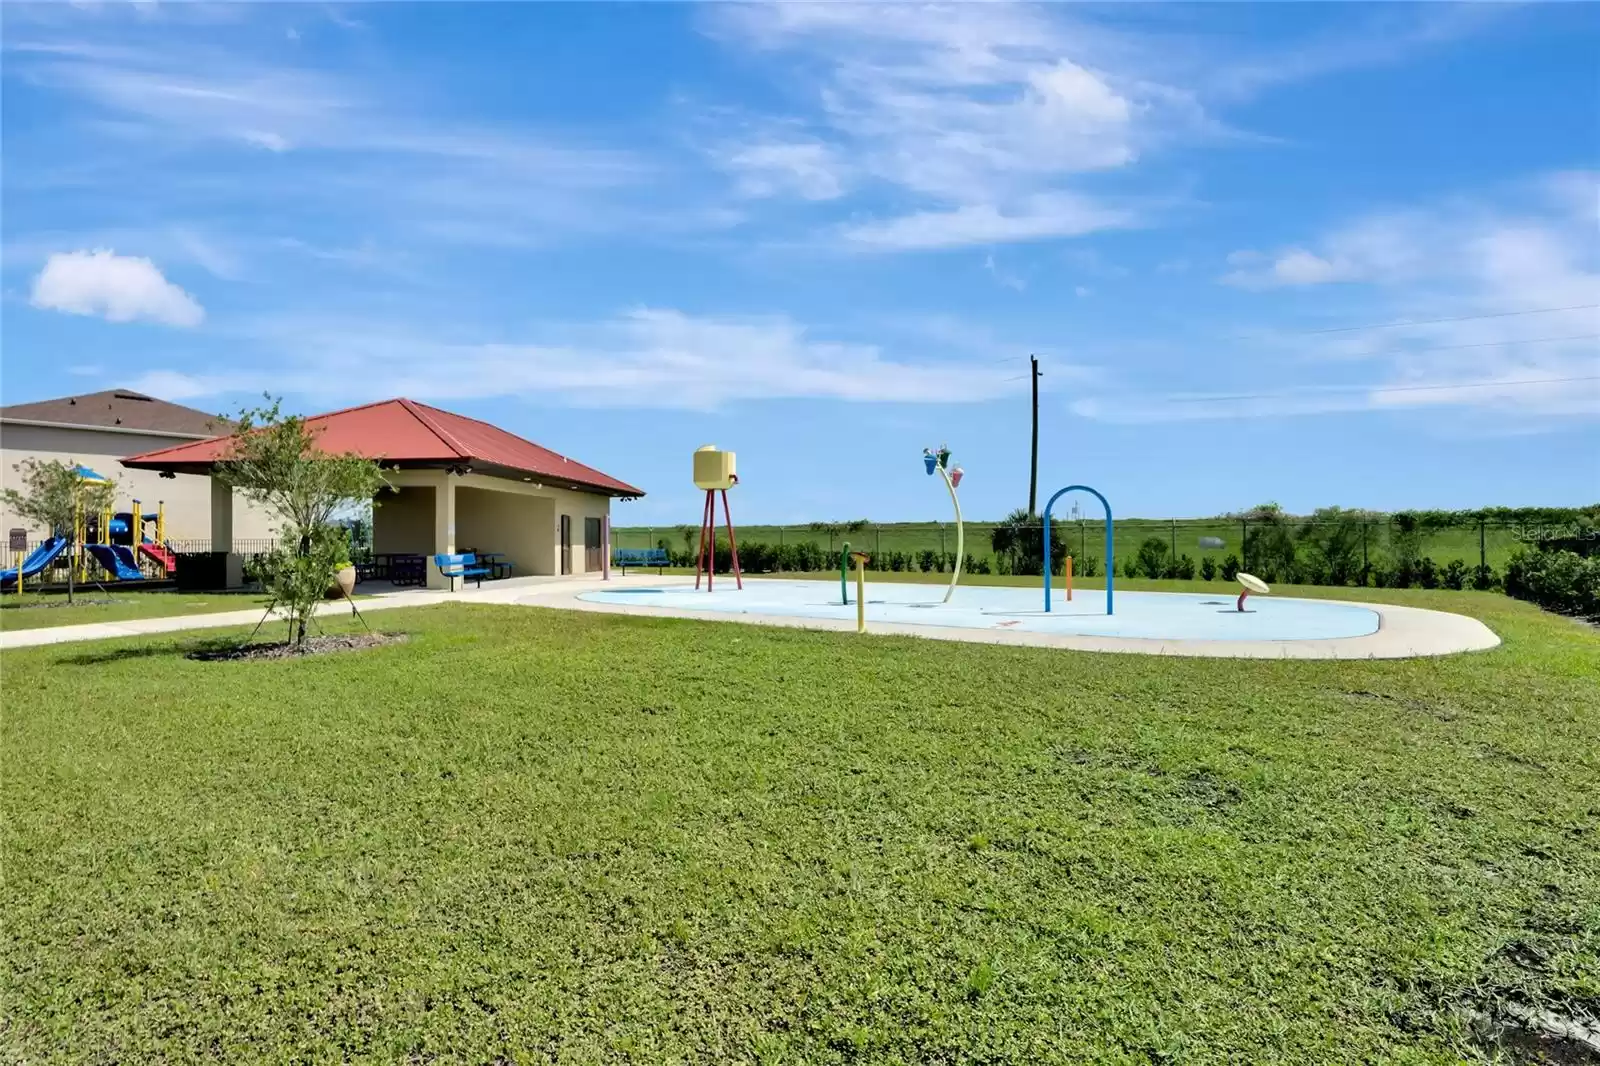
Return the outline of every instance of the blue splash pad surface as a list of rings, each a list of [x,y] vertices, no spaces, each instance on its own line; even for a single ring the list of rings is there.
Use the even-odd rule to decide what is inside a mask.
[[[1104,589],[1079,589],[1070,604],[1059,587],[1053,593],[1052,613],[1044,614],[1041,588],[959,586],[949,604],[942,603],[946,585],[878,583],[867,584],[867,624],[882,623],[1144,639],[1279,641],[1336,639],[1370,635],[1379,629],[1379,616],[1369,608],[1337,602],[1250,596],[1244,614],[1235,610],[1236,589],[1220,585],[1216,594],[1117,592],[1114,616],[1106,616]],[[578,595],[584,601],[729,614],[757,614],[854,621],[856,614],[853,581],[849,606],[840,603],[838,582],[749,579],[741,591],[720,576],[714,593],[682,586],[595,590]]]

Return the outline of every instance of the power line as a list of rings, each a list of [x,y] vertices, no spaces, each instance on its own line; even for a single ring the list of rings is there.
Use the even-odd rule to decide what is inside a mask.
[[[1367,325],[1339,327],[1298,331],[1270,336],[1299,336],[1362,331],[1414,326],[1451,323],[1600,308],[1600,302],[1584,305],[1576,305],[1439,318],[1428,320],[1403,320]],[[1259,334],[1240,334],[1235,338],[1264,338]]]
[[[1519,339],[1421,348],[1412,348],[1392,350],[1373,350],[1364,352],[1348,353],[1348,358],[1385,355],[1407,355],[1415,353],[1446,351],[1490,347],[1600,339],[1600,334],[1586,334],[1569,336]]]
[[[1389,393],[1506,387],[1596,381],[1600,381],[1600,375],[1514,380],[1509,381],[1497,380],[1449,384],[1377,387],[1361,385],[1340,385],[1318,386],[1276,392],[1249,394],[1168,397],[1166,401],[1176,403],[1199,402],[1215,402],[1280,398],[1309,393],[1344,391],[1355,391],[1371,393]]]

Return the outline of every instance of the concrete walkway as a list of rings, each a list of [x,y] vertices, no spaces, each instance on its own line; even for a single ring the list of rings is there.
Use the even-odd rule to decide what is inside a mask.
[[[262,619],[263,609],[253,608],[245,610],[91,623],[0,632],[0,650],[81,641],[107,639],[205,629],[253,626]],[[598,579],[550,578],[512,578],[483,586],[452,591],[413,589],[377,592],[353,602],[364,616],[383,610],[434,605],[447,602],[514,603],[537,598],[540,594],[608,587]],[[350,615],[348,603],[332,601],[321,604],[316,613],[320,617]],[[264,633],[283,615],[277,610],[262,629]],[[358,594],[372,591],[358,587]]]
[[[1297,659],[1386,659],[1441,655],[1492,648],[1501,642],[1496,634],[1476,619],[1449,613],[1386,604],[1366,603],[1381,618],[1378,631],[1364,636],[1326,640],[1256,641],[1218,640],[1161,640],[868,622],[868,634],[892,634],[947,640],[1092,651],[1203,657]],[[454,602],[518,605],[608,613],[854,632],[854,622],[822,618],[682,610],[595,602],[579,599],[582,593],[605,588],[692,586],[693,578],[634,575],[625,578],[615,575],[609,583],[597,578],[520,578],[457,591],[413,590],[386,592],[356,602],[362,613]],[[134,620],[0,632],[0,649],[238,626],[254,626],[262,612],[254,610]],[[332,602],[320,606],[319,617],[349,611],[347,604]]]

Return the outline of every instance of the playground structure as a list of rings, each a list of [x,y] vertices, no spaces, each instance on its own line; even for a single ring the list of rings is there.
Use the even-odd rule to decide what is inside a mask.
[[[1244,572],[1240,572],[1235,575],[1242,588],[1236,604],[1236,611],[1241,613],[1245,611],[1245,601],[1252,592],[1262,595],[1270,594],[1270,587],[1258,577]]]
[[[865,578],[865,567],[871,556],[864,552],[850,552],[848,558],[856,564],[857,586],[857,633],[865,633],[866,629],[865,609],[866,601],[864,582]]]
[[[1042,524],[1043,546],[1043,564],[1044,612],[1051,613],[1052,606],[1051,512],[1056,502],[1061,496],[1074,491],[1082,491],[1090,493],[1100,501],[1104,509],[1105,519],[1105,534],[1106,612],[1107,617],[1114,615],[1114,591],[1115,563],[1113,537],[1113,516],[1110,504],[1099,491],[1086,485],[1073,484],[1060,489],[1049,499],[1044,510]],[[1070,577],[1069,573],[1069,596],[1070,600]]]
[[[97,513],[76,513],[71,531],[55,531],[26,557],[17,559],[14,567],[0,571],[0,589],[23,591],[28,579],[48,580],[47,574],[66,566],[77,583],[96,581],[95,572],[100,570],[119,583],[169,578],[176,572],[177,560],[166,538],[164,501],[158,501],[156,512],[142,512],[141,501],[134,499],[128,512],[119,512],[109,508]],[[77,466],[78,479],[88,483],[105,483],[108,479],[87,467]],[[140,562],[147,559],[149,572]]]
[[[743,588],[735,534],[726,491],[738,483],[736,471],[736,452],[720,451],[712,445],[704,445],[694,453],[693,474],[695,485],[706,493],[696,565],[696,591],[699,587],[702,567],[705,574],[707,592],[712,591],[714,575],[716,538],[715,523],[715,496],[721,492],[724,516],[730,542],[732,569],[738,590]]]
[[[954,508],[957,536],[955,563],[950,583],[941,602],[948,603],[956,588],[960,578],[965,557],[964,546],[964,525],[958,497],[956,491],[964,475],[961,467],[949,468],[950,450],[945,444],[936,451],[924,447],[923,456],[926,472],[930,476],[938,472],[948,490]]]

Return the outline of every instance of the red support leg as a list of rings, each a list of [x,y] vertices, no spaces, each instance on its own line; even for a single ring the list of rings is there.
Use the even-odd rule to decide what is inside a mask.
[[[708,491],[706,503],[703,511],[696,557],[696,591],[700,586],[701,571],[705,563],[707,532],[713,519],[712,504],[712,494]],[[708,572],[708,591],[710,577]]]
[[[734,528],[731,521],[731,517],[726,490],[722,490],[722,499],[725,519],[730,537],[730,545],[733,570],[736,581],[736,587],[742,591],[742,576],[738,556]]]
[[[708,510],[706,540],[706,555],[707,589],[711,590],[714,579],[715,565],[715,501],[713,493],[708,492]]]

